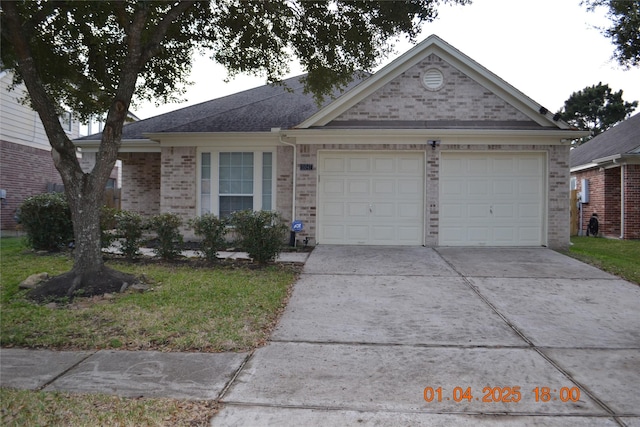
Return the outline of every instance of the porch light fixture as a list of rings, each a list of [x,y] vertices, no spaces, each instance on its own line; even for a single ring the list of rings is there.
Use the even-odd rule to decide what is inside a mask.
[[[430,146],[431,144],[432,149],[435,150],[436,146],[439,146],[441,142],[441,140],[428,140],[427,142]]]

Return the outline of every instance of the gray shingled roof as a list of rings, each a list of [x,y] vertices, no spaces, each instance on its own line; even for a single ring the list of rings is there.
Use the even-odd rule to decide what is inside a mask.
[[[570,167],[576,167],[592,163],[593,160],[615,155],[631,153],[640,148],[640,112],[603,133],[595,137],[586,143],[572,150],[570,154]]]
[[[266,85],[177,110],[136,122],[130,123],[123,127],[122,140],[146,139],[144,134],[153,133],[196,132],[254,132],[269,131],[273,128],[290,128],[302,122],[341,94],[351,89],[369,75],[364,73],[362,77],[355,77],[352,83],[343,91],[334,91],[332,97],[326,97],[321,107],[317,105],[312,95],[304,93],[300,76],[284,80],[284,85]],[[100,140],[101,134],[93,134],[78,140]]]

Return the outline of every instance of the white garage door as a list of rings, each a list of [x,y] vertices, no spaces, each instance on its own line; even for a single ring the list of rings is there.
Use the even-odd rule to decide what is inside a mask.
[[[452,153],[442,152],[440,167],[440,192],[439,245],[447,246],[539,246],[545,243],[543,236],[544,210],[545,153]]]
[[[393,245],[419,245],[423,244],[424,176],[424,153],[411,152],[319,152],[318,164],[319,186],[318,241],[322,244]]]

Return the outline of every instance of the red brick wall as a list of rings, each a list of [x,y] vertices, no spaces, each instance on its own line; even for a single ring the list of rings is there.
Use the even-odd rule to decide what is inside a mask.
[[[0,209],[0,227],[4,230],[15,230],[16,224],[13,218],[16,210],[27,197],[47,192],[47,183],[63,184],[60,176],[54,165],[50,151],[4,141],[0,141],[0,188],[7,190],[7,199],[1,202]]]
[[[590,191],[590,200],[588,204],[583,204],[583,221],[582,226],[583,234],[586,233],[586,228],[593,211],[598,214],[600,234],[610,237],[620,238],[622,233],[621,226],[621,173],[624,173],[625,188],[624,197],[625,216],[624,221],[624,239],[640,239],[640,165],[626,165],[623,169],[616,167],[603,170],[593,169],[582,172],[576,174],[578,191],[582,191],[581,180],[586,177],[589,181]]]
[[[624,168],[625,189],[624,196],[625,200],[624,231],[624,239],[640,239],[640,165],[626,165]]]
[[[586,234],[587,226],[590,219],[593,213],[597,213],[601,227],[600,232],[604,233],[603,225],[605,218],[604,182],[604,174],[597,169],[593,169],[576,174],[577,180],[577,190],[582,193],[582,179],[587,179],[589,182],[589,203],[582,203],[582,223],[580,228],[582,236]]]

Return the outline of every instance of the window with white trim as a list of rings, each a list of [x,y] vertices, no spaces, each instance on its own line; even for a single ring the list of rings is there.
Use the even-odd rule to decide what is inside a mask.
[[[239,151],[237,152],[202,152],[200,156],[200,189],[199,194],[200,214],[213,213],[221,218],[226,217],[237,211],[244,210],[273,210],[274,181],[273,152],[265,152]]]

